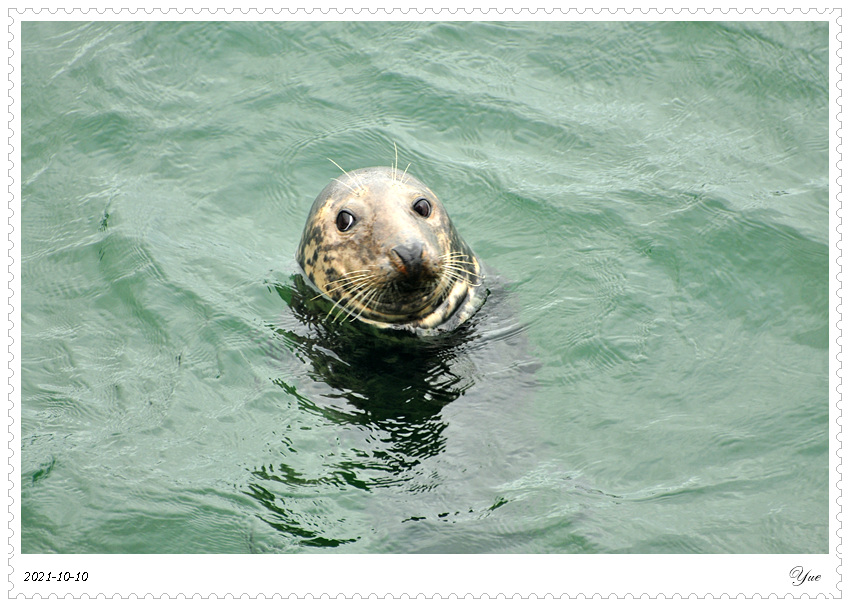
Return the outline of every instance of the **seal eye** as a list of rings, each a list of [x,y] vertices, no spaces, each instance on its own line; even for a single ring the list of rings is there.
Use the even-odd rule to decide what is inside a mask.
[[[356,222],[356,219],[352,213],[346,210],[341,210],[337,216],[336,221],[336,225],[339,231],[344,232],[348,231]]]
[[[413,204],[413,210],[421,216],[425,218],[429,217],[431,213],[432,209],[430,202],[424,198],[418,198]]]

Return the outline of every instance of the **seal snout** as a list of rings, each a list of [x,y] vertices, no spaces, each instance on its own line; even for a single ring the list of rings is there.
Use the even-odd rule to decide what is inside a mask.
[[[413,242],[407,245],[398,245],[391,250],[391,261],[394,267],[409,280],[417,279],[423,272],[424,267],[423,260],[423,247],[421,242]]]

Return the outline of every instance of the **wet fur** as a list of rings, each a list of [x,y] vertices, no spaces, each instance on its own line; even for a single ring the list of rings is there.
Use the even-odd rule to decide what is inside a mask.
[[[322,296],[334,302],[327,316],[336,320],[358,320],[385,328],[394,328],[428,332],[452,329],[464,322],[480,307],[486,296],[480,262],[456,231],[443,206],[433,192],[421,182],[395,166],[352,170],[332,180],[317,197],[310,211],[297,252],[297,260],[307,278]],[[411,281],[393,257],[392,248],[412,244],[422,247],[422,273]],[[340,232],[336,226],[336,217],[343,208],[356,216],[356,224],[347,232]],[[411,206],[420,197],[426,198],[433,208],[429,217],[420,217]]]

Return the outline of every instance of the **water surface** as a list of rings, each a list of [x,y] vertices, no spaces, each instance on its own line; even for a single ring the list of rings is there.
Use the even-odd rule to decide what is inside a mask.
[[[22,23],[22,546],[25,553],[199,552],[824,553],[828,546],[828,24],[815,23]],[[393,163],[395,143],[403,166],[438,193],[465,239],[492,270],[490,299],[467,329],[438,343],[384,340],[302,316],[293,305],[294,252],[312,199],[339,172],[328,157],[348,169]]]

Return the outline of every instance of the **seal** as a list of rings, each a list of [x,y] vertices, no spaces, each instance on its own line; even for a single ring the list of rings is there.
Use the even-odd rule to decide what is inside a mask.
[[[297,261],[312,286],[333,305],[327,315],[361,321],[385,329],[398,329],[427,334],[452,330],[468,320],[482,305],[487,296],[480,261],[458,233],[439,199],[424,183],[395,167],[372,167],[347,172],[331,181],[316,198],[310,210],[297,251]]]

